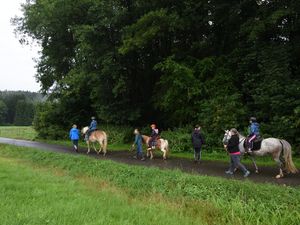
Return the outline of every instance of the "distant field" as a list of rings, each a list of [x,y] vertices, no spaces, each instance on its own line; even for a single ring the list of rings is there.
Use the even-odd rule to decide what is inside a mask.
[[[113,225],[166,224],[183,225],[187,224],[208,225],[300,225],[300,189],[267,184],[259,184],[248,181],[231,180],[213,177],[191,175],[178,171],[165,170],[120,164],[109,160],[100,160],[78,155],[63,154],[41,151],[29,148],[4,145],[0,145],[0,212],[1,224],[17,225],[21,224],[36,225],[45,224],[58,225],[78,224],[93,225],[109,224]]]
[[[0,126],[0,137],[4,137],[11,138],[29,140],[35,140],[37,134],[33,127],[29,126]]]

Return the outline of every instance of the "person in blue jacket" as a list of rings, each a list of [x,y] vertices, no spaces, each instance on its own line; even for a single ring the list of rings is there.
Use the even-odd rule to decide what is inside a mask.
[[[137,151],[135,156],[134,157],[135,159],[139,159],[140,158],[143,162],[145,159],[143,155],[142,144],[142,137],[138,129],[135,129],[134,132],[135,138],[134,142],[132,146],[134,148],[136,144],[137,148]]]
[[[89,127],[88,131],[86,133],[85,140],[89,140],[88,139],[90,135],[93,131],[97,130],[97,122],[94,116],[90,118],[92,119],[90,120],[92,120]]]
[[[78,152],[78,142],[80,135],[78,128],[77,130],[77,125],[74,124],[71,129],[69,133],[69,136],[72,142],[74,150],[77,152]]]
[[[248,139],[248,151],[251,152],[253,148],[253,144],[254,140],[260,136],[259,125],[257,122],[256,118],[255,117],[251,117],[250,120],[249,132]]]

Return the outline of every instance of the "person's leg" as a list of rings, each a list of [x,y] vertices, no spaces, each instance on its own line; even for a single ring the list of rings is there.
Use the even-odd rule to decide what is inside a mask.
[[[234,170],[234,163],[232,155],[230,155],[230,163],[229,168],[226,172],[225,170],[225,173],[228,174],[232,175]]]
[[[74,148],[77,153],[78,150],[78,140],[74,140]]]
[[[236,155],[230,155],[231,159],[231,162],[229,170],[230,171],[233,173],[235,168],[236,168]]]
[[[194,151],[194,160],[196,163],[198,156],[198,150],[195,146]]]
[[[246,174],[248,171],[244,165],[240,162],[240,157],[238,154],[236,158],[236,163],[237,167],[241,169],[244,174]]]

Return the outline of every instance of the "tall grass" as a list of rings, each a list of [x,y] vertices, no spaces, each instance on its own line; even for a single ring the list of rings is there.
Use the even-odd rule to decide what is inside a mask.
[[[248,225],[252,224],[263,225],[300,225],[300,188],[283,187],[269,184],[258,184],[247,181],[228,180],[220,178],[190,175],[179,171],[161,170],[154,168],[148,168],[136,166],[130,166],[113,162],[108,160],[101,160],[93,159],[78,155],[67,155],[55,153],[38,151],[33,149],[0,145],[0,156],[14,158],[20,160],[24,160],[38,166],[62,169],[67,172],[69,176],[74,177],[81,175],[107,182],[125,191],[130,196],[138,196],[143,199],[146,196],[164,196],[159,198],[160,201],[167,202],[177,202],[180,210],[184,211],[184,214],[199,217],[204,224],[235,224]],[[198,215],[196,211],[202,211]],[[179,221],[173,224],[181,224]]]

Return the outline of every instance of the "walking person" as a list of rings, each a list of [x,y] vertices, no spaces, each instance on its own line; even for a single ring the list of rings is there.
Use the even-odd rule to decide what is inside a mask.
[[[136,129],[134,130],[135,140],[132,146],[134,148],[136,144],[137,148],[137,151],[135,156],[134,157],[135,159],[139,159],[140,158],[143,162],[145,159],[143,155],[142,144],[142,137],[138,129]]]
[[[229,168],[225,173],[233,176],[235,168],[240,168],[244,174],[244,177],[248,177],[250,173],[242,163],[241,165],[240,158],[241,154],[239,148],[239,138],[237,130],[234,128],[233,127],[230,131],[231,138],[228,141],[227,145],[224,145],[224,147],[230,155],[230,166]]]
[[[194,150],[194,162],[197,163],[197,162],[200,163],[201,159],[201,154],[202,146],[204,143],[204,138],[200,131],[201,131],[201,127],[198,125],[197,124],[194,128],[194,132],[193,130],[191,137]]]
[[[78,152],[78,143],[80,135],[78,128],[77,130],[77,126],[78,125],[74,124],[71,129],[69,133],[69,136],[71,140],[73,145],[73,149],[77,152]]]

